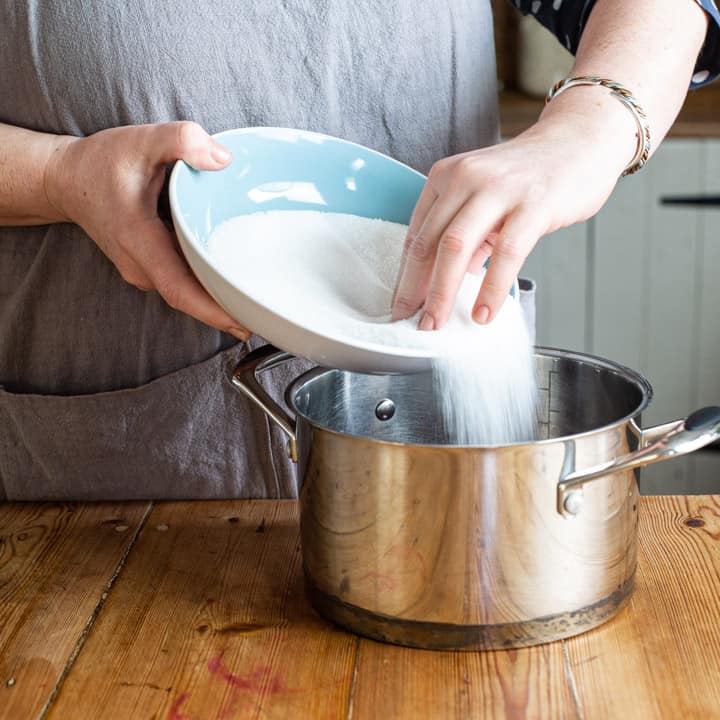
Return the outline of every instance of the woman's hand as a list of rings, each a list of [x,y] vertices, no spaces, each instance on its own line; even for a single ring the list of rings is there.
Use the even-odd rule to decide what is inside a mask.
[[[466,272],[478,272],[489,256],[489,267],[472,312],[474,319],[481,324],[491,321],[504,302],[526,258],[540,237],[557,229],[586,219],[598,211],[609,195],[626,162],[632,155],[632,120],[628,114],[628,143],[614,140],[613,145],[593,143],[592,129],[584,126],[581,118],[570,116],[541,121],[520,136],[499,145],[443,159],[434,165],[412,216],[403,254],[392,310],[393,319],[405,319],[422,309],[419,325],[420,330],[440,329],[451,315],[459,287]]]
[[[117,268],[124,280],[140,289],[157,291],[171,307],[186,313],[211,326],[245,340],[251,335],[223,310],[201,286],[178,251],[176,238],[159,217],[157,210],[158,198],[164,182],[166,164],[181,159],[196,169],[220,170],[231,162],[231,154],[194,122],[174,122],[165,124],[121,127],[105,130],[84,138],[65,138],[49,159],[45,173],[45,189],[48,199],[61,218],[80,225]]]
[[[544,109],[538,122],[525,133],[506,143],[440,161],[434,166],[412,217],[392,309],[394,319],[407,318],[422,308],[421,329],[439,328],[447,321],[466,270],[477,270],[488,256],[490,265],[472,312],[477,322],[491,321],[501,306],[527,255],[542,235],[589,218],[601,208],[637,148],[637,129],[630,112],[604,89],[580,86],[556,96]],[[583,31],[572,74],[606,77],[625,84],[640,101],[650,124],[653,140],[651,154],[668,131],[682,105],[708,26],[708,16],[697,3],[671,0],[597,0]]]

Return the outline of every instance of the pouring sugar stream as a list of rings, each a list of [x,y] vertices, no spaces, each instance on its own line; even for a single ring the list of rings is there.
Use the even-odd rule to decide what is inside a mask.
[[[433,386],[448,444],[462,445],[493,445],[533,440],[535,432],[535,379],[531,344],[518,301],[510,297],[492,323],[481,326],[473,321],[470,314],[483,276],[465,275],[454,310],[445,328],[427,333],[417,329],[418,317],[391,323],[390,307],[407,225],[343,213],[279,210],[240,215],[221,223],[210,235],[206,249],[213,263],[258,303],[296,325],[335,340],[363,341],[397,354],[411,348],[432,359]],[[242,320],[252,326],[251,318]]]

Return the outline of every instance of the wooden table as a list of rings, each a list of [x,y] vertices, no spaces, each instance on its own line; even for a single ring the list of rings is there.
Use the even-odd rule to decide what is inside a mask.
[[[635,718],[720,718],[720,496],[642,498],[637,589],[628,607],[605,626],[573,639],[529,649],[483,653],[453,653],[410,650],[360,639],[323,621],[309,607],[303,595],[296,504],[291,501],[262,501],[61,505],[57,504],[0,504],[0,718],[149,718],[175,720],[250,718],[383,718]]]

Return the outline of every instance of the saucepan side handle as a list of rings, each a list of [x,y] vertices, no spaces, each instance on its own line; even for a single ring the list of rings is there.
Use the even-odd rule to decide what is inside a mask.
[[[694,412],[685,419],[642,430],[641,446],[635,451],[597,466],[565,474],[561,477],[557,487],[557,511],[565,517],[574,517],[579,511],[582,504],[582,488],[588,482],[615,472],[637,468],[690,453],[720,439],[720,407],[710,406]]]
[[[265,390],[258,381],[258,375],[263,372],[294,358],[294,356],[278,349],[269,343],[254,350],[247,355],[238,363],[231,376],[231,382],[234,387],[253,402],[288,435],[288,456],[297,463],[296,423]]]

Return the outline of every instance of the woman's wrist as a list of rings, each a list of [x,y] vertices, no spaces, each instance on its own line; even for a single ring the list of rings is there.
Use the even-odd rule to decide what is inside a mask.
[[[34,131],[19,127],[0,123],[0,225],[13,226],[36,225],[67,221],[66,214],[56,205],[48,191],[54,185],[52,168],[67,145],[76,138]]]
[[[635,155],[638,145],[638,127],[631,112],[605,88],[596,86],[577,86],[555,97],[546,105],[533,130],[556,135],[560,148],[570,129],[597,163],[619,178]]]
[[[63,199],[74,179],[66,175],[64,161],[67,148],[74,143],[80,141],[80,138],[69,136],[56,136],[48,143],[47,154],[44,167],[43,178],[43,191],[51,222],[72,222],[72,218],[66,210]]]

